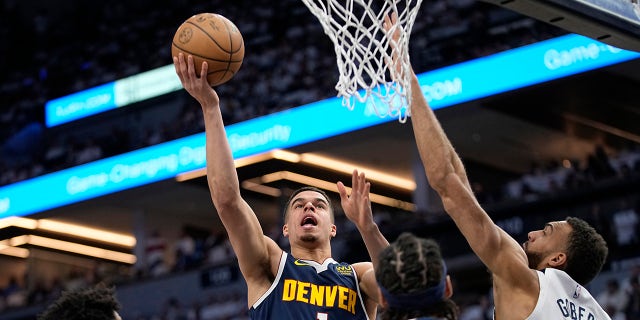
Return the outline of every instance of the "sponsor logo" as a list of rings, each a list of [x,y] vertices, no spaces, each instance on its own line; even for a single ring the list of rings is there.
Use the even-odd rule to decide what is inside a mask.
[[[352,275],[352,267],[349,265],[345,266],[343,265],[339,265],[335,267],[336,271],[342,275]]]
[[[294,262],[295,265],[300,266],[309,266],[311,265],[305,262],[299,261],[301,260],[296,259]]]

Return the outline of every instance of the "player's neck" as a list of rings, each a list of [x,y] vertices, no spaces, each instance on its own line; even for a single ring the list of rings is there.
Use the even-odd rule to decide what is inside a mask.
[[[312,248],[303,246],[295,245],[291,244],[291,254],[297,259],[308,260],[317,262],[321,265],[326,259],[331,258],[331,246],[317,246]]]

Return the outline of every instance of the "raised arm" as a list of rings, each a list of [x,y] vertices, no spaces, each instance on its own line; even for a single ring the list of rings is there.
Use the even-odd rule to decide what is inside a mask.
[[[411,120],[418,149],[430,185],[437,191],[443,202],[446,211],[454,221],[475,253],[492,272],[494,276],[503,277],[516,281],[525,277],[529,280],[532,274],[529,270],[525,253],[517,242],[493,222],[486,212],[482,209],[472,192],[463,163],[450,142],[423,94],[415,74],[411,68]],[[388,32],[396,32],[393,38],[397,39],[399,30],[393,29],[395,22],[395,17],[385,17],[385,26]],[[391,60],[392,66],[399,68],[394,64]]]
[[[354,267],[359,276],[362,290],[369,298],[379,303],[380,299],[376,281],[372,271],[379,262],[379,256],[382,250],[390,244],[380,231],[377,225],[373,219],[371,204],[369,196],[370,190],[370,183],[366,181],[365,174],[354,170],[352,174],[352,188],[350,195],[341,181],[337,185],[341,200],[341,204],[347,218],[355,224],[362,237],[372,262],[354,263]],[[372,272],[368,277],[364,275]]]
[[[199,75],[196,74],[192,56],[185,57],[181,53],[178,57],[174,57],[174,64],[178,75],[184,87],[201,105],[204,118],[206,136],[207,178],[212,199],[219,216],[227,231],[230,241],[238,259],[240,269],[246,279],[251,293],[253,289],[264,292],[269,284],[269,280],[272,276],[272,261],[280,259],[281,249],[269,238],[263,235],[263,231],[255,214],[248,204],[241,198],[238,179],[231,150],[227,139],[217,94],[207,81],[207,66],[205,61]]]
[[[369,200],[370,187],[370,183],[366,181],[365,174],[354,170],[352,174],[352,186],[350,196],[343,183],[339,181],[337,185],[341,200],[341,205],[348,219],[354,223],[362,237],[370,257],[373,264],[377,266],[380,252],[390,244],[384,236],[383,236],[373,218],[370,199]]]
[[[473,194],[462,162],[449,141],[422,93],[415,74],[411,79],[412,95],[411,120],[416,141],[420,155],[429,183],[442,199],[445,210],[452,218],[474,251],[483,262],[494,274],[500,272],[500,268],[507,265],[507,261],[514,261],[527,268],[526,259],[523,251],[513,239],[496,225],[481,207]]]
[[[529,268],[526,255],[521,246],[509,235],[494,223],[478,203],[469,186],[465,171],[459,158],[421,92],[417,79],[414,74],[411,82],[413,99],[411,115],[414,133],[420,154],[429,182],[442,199],[445,210],[454,221],[474,252],[492,273],[496,303],[496,315],[512,312],[509,308],[514,308],[524,313],[513,316],[524,318],[533,310],[539,291],[537,274]]]

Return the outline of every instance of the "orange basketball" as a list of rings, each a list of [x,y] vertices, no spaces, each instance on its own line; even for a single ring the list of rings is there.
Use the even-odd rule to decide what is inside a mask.
[[[238,71],[243,61],[244,55],[244,45],[242,35],[236,26],[228,19],[221,15],[212,13],[200,13],[189,18],[180,25],[174,36],[171,49],[172,56],[177,56],[181,51],[185,56],[185,60],[188,55],[193,55],[197,75],[199,75],[203,61],[208,62],[208,71],[207,78],[210,85],[215,86],[222,84],[230,80]]]

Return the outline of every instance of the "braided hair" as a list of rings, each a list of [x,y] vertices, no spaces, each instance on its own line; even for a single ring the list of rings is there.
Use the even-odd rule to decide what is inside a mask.
[[[381,252],[378,265],[376,269],[376,280],[382,288],[392,295],[399,295],[417,293],[439,286],[447,275],[443,273],[446,269],[439,246],[434,240],[417,237],[411,233],[405,232],[400,235],[395,242]],[[450,298],[442,298],[418,308],[402,308],[390,306],[381,313],[380,320],[404,320],[422,316],[429,316],[440,317],[452,320],[458,320],[458,307]]]
[[[38,316],[38,320],[115,320],[115,314],[120,308],[120,304],[115,298],[114,288],[110,288],[103,285],[99,285],[88,289],[72,291],[66,291],[40,315]]]

